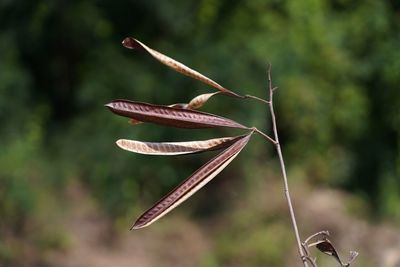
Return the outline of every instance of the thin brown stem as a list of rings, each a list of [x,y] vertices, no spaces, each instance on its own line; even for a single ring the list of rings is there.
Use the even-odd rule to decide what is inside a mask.
[[[266,100],[255,96],[249,95],[248,94],[244,96],[244,98],[249,99],[253,99],[264,103],[265,104],[269,104],[269,101]]]
[[[306,256],[306,261],[310,261],[309,262],[312,266],[313,267],[318,267],[316,263],[316,259],[314,259],[308,256]]]
[[[268,76],[269,100],[268,102],[270,110],[273,130],[274,136],[275,141],[276,141],[275,145],[276,149],[279,159],[282,173],[284,182],[284,192],[287,202],[289,210],[293,228],[298,248],[299,255],[305,267],[308,267],[307,257],[302,249],[302,245],[297,225],[294,211],[290,195],[286,170],[279,140],[277,129],[277,125],[274,111],[273,102],[273,94],[276,89],[272,87],[271,70],[271,65],[269,65],[268,72]]]
[[[277,141],[276,141],[272,138],[263,132],[254,127],[253,130],[265,138],[269,141],[273,143],[275,146],[277,143]]]

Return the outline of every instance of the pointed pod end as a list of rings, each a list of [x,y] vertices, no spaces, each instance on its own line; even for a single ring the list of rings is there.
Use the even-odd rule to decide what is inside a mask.
[[[111,103],[108,103],[104,105],[104,106],[108,108],[112,111],[114,110],[114,105],[111,101]]]
[[[136,49],[141,48],[141,46],[134,38],[130,37],[126,37],[122,42],[122,44],[125,48],[132,49]]]
[[[146,219],[142,216],[144,216],[144,214],[138,218],[135,222],[130,229],[131,230],[137,230],[145,227],[151,224],[153,221]]]
[[[124,148],[125,139],[124,141],[124,139],[120,139],[116,141],[117,146],[121,147],[119,148]]]
[[[133,230],[137,230],[145,227],[147,225],[140,224],[142,223],[135,222],[135,224],[130,228],[131,232]]]

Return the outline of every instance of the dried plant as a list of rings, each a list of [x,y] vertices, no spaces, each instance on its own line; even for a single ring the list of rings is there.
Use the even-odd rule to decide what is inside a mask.
[[[309,248],[315,246],[318,250],[327,255],[332,257],[343,267],[348,267],[355,260],[359,253],[355,251],[350,251],[349,259],[348,259],[347,263],[344,263],[339,256],[339,255],[330,240],[329,241],[327,237],[331,234],[327,231],[321,231],[312,235],[305,240],[302,244],[303,250],[306,255],[306,259],[313,265],[311,266],[316,266],[316,259],[311,258],[310,255]],[[317,241],[310,243],[309,242],[317,237]]]
[[[278,135],[277,126],[273,103],[274,92],[278,88],[272,86],[271,73],[271,65],[268,69],[268,98],[265,99],[250,95],[241,95],[226,88],[211,79],[175,60],[147,46],[134,38],[128,37],[122,41],[123,46],[130,49],[144,50],[161,63],[182,74],[198,80],[218,90],[217,92],[202,94],[194,98],[186,104],[158,105],[126,100],[115,100],[105,105],[115,114],[129,118],[132,125],[143,123],[151,123],[173,127],[190,129],[224,127],[241,129],[246,131],[245,135],[217,138],[206,140],[179,142],[164,142],[158,143],[121,139],[117,141],[117,145],[123,149],[132,152],[149,155],[177,155],[204,152],[214,150],[225,149],[201,167],[153,206],[141,215],[130,229],[138,229],[148,226],[165,215],[192,195],[210,181],[226,167],[228,166],[247,144],[252,135],[256,133],[260,135],[275,146],[278,156],[284,181],[284,192],[288,205],[290,216],[300,258],[304,266],[308,267],[308,263],[316,267],[316,260],[312,258],[308,249],[314,246],[322,252],[333,257],[343,266],[349,266],[359,253],[351,252],[348,263],[342,263],[332,243],[325,237],[329,234],[326,230],[315,234],[301,242],[289,190],[285,166]],[[204,105],[214,95],[223,95],[243,99],[254,99],[268,105],[270,111],[273,133],[272,137],[254,127],[248,127],[230,119],[196,110]],[[308,244],[310,240],[320,236],[324,237],[316,242]]]

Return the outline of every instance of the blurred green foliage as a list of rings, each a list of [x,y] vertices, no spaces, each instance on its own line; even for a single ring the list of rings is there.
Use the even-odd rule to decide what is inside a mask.
[[[205,74],[238,93],[266,96],[266,64],[271,61],[274,84],[279,86],[276,101],[279,128],[289,171],[296,174],[293,178],[318,186],[332,186],[355,192],[369,202],[374,216],[386,216],[400,223],[398,204],[400,200],[400,48],[400,6],[397,1],[345,0],[229,1],[225,0],[173,1],[140,0],[132,1],[87,1],[0,1],[0,124],[0,233],[2,241],[26,238],[34,244],[42,242],[56,248],[63,242],[45,238],[55,227],[48,219],[57,216],[62,205],[66,184],[77,181],[84,183],[112,219],[117,220],[169,190],[207,159],[207,155],[171,159],[142,157],[118,150],[113,142],[119,138],[143,139],[151,141],[196,139],[230,134],[226,130],[192,132],[145,125],[133,128],[123,119],[112,115],[102,106],[113,99],[122,98],[164,104],[188,101],[197,94],[214,91],[162,66],[145,54],[124,49],[120,44],[123,38],[130,35]],[[268,130],[266,107],[259,104],[216,96],[204,109]],[[221,262],[229,259],[230,255],[256,249],[253,244],[284,242],[286,233],[277,225],[264,230],[267,234],[250,236],[238,253],[233,247],[221,246]],[[235,163],[237,170],[275,155],[269,147],[251,143],[246,156]],[[273,253],[251,263],[243,256],[249,267],[264,263],[277,264],[281,255]],[[0,244],[0,263],[12,262],[13,256],[8,247]],[[253,179],[243,171],[243,184]],[[235,236],[227,241],[221,238],[221,244],[243,237]],[[256,240],[260,238],[271,238],[275,240]],[[236,232],[234,224],[229,231]]]

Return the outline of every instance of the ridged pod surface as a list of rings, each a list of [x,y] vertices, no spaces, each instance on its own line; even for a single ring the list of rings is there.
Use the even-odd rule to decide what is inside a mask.
[[[221,92],[213,92],[215,93],[211,93],[203,94],[199,95],[192,99],[188,104],[184,103],[180,103],[169,105],[167,106],[170,107],[184,109],[197,109],[201,107],[213,96],[220,93]],[[143,122],[134,119],[130,119],[129,122],[132,125],[137,125],[142,123]]]

